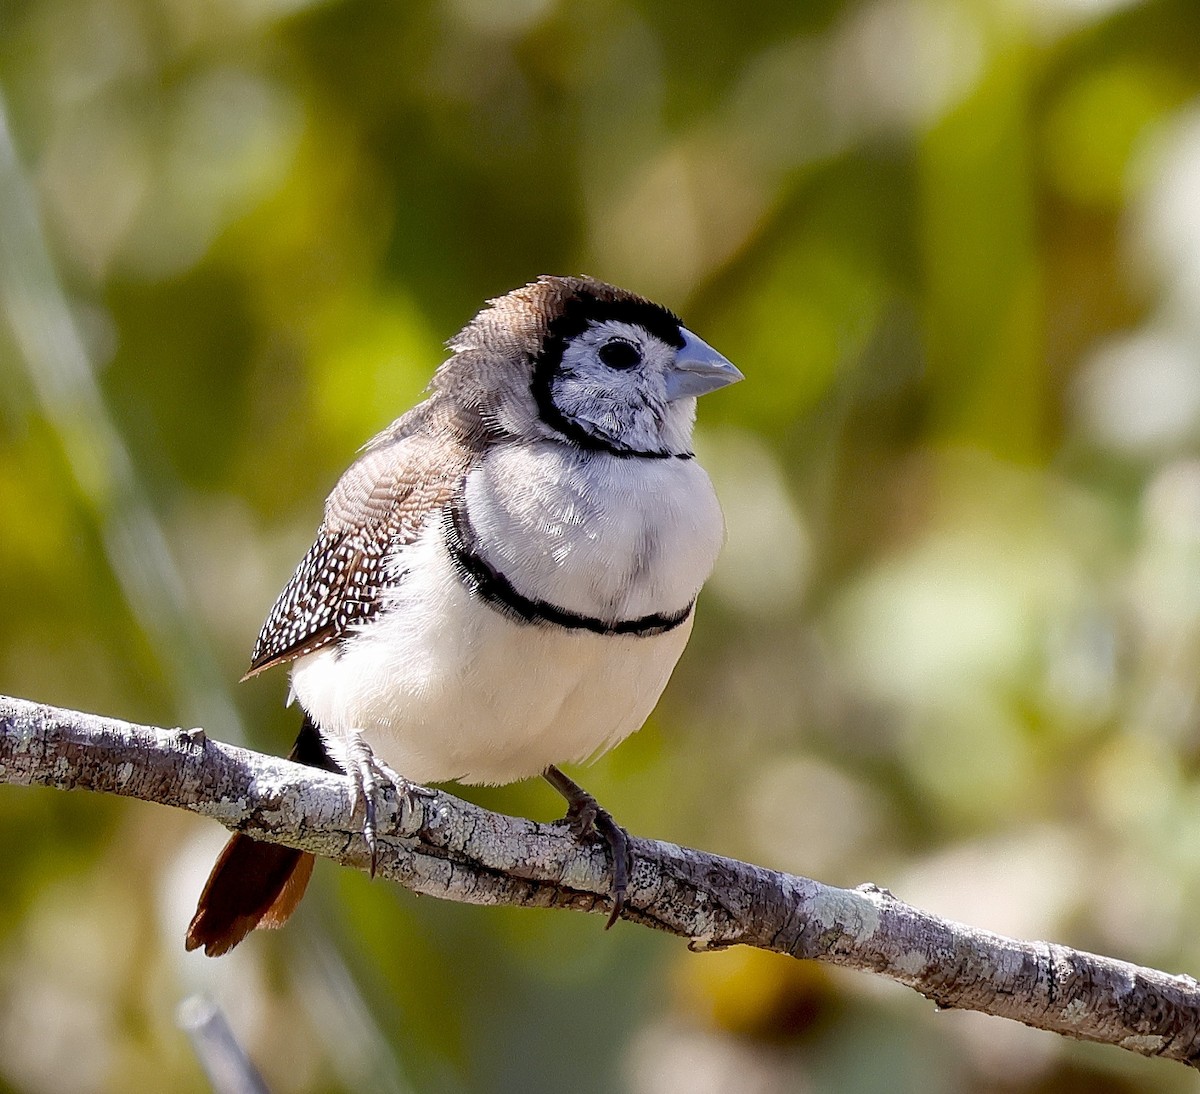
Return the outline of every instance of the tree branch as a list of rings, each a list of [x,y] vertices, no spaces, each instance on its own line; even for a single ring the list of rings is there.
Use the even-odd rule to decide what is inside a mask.
[[[883,975],[915,989],[941,1007],[970,1009],[1019,1021],[1036,1028],[1200,1067],[1200,985],[1196,981],[1050,943],[1018,941],[924,913],[872,884],[849,890],[659,841],[631,837],[634,864],[625,919],[684,937],[697,950],[741,944]],[[113,793],[190,810],[267,841],[285,844],[361,869],[369,859],[353,811],[349,782],[341,777],[207,739],[203,732],[149,727],[0,696],[0,782]],[[610,878],[603,847],[577,844],[565,828],[490,813],[441,791],[432,791],[410,810],[398,810],[391,795],[379,819],[381,858],[376,872],[417,892],[461,902],[605,911]]]

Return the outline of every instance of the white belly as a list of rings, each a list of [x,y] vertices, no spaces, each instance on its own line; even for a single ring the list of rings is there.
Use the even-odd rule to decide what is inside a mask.
[[[516,621],[471,592],[449,558],[440,515],[394,557],[401,575],[376,618],[351,636],[294,662],[292,690],[337,753],[339,743],[357,732],[395,771],[417,782],[505,783],[541,774],[549,765],[590,760],[640,728],[658,700],[688,639],[693,618],[657,636],[607,635],[551,624]],[[513,488],[530,481],[518,464],[530,454],[516,453],[473,471],[467,490],[470,518],[484,550],[520,593],[580,613],[611,620],[677,612],[691,603],[714,563],[724,528],[707,476],[695,465],[662,460],[647,469],[616,460],[600,476],[589,466],[585,483],[570,465],[542,478],[539,490]]]
[[[540,774],[548,765],[587,761],[640,728],[657,701],[690,635],[691,618],[665,634],[650,637],[607,636],[548,625],[520,624],[473,598],[442,553],[438,539],[426,537],[419,551],[440,556],[432,566],[417,566],[402,587],[394,610],[339,647],[326,647],[295,662],[292,678],[294,693],[335,749],[354,732],[360,732],[380,758],[404,776],[419,782],[505,783]]]

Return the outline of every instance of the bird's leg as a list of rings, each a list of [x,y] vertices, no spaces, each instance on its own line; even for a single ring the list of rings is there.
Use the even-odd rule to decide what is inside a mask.
[[[378,852],[376,819],[377,811],[386,799],[387,787],[391,787],[396,794],[402,825],[415,810],[418,798],[431,796],[431,792],[401,776],[377,759],[369,745],[360,733],[352,733],[346,747],[346,773],[351,781],[355,813],[362,807],[364,815],[363,834],[370,856],[370,877],[374,877],[376,871]]]
[[[625,905],[631,862],[631,855],[628,835],[598,803],[595,798],[556,767],[551,764],[542,775],[568,802],[566,820],[576,838],[582,840],[594,832],[604,839],[612,855],[613,865],[612,909],[605,929],[610,928],[620,917]]]

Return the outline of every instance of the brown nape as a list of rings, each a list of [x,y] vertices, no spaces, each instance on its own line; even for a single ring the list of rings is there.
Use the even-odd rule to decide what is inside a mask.
[[[260,841],[236,832],[226,845],[211,872],[185,936],[188,952],[202,946],[208,956],[219,956],[233,949],[253,928],[279,928],[288,920],[303,896],[314,867],[314,855],[290,848]],[[306,716],[288,760],[340,774],[344,772],[330,757],[313,722]]]
[[[294,849],[255,840],[237,832],[226,845],[210,875],[186,935],[186,949],[190,951],[202,946],[208,956],[218,956],[232,950],[254,927],[281,927],[299,903],[311,875],[315,859],[312,855]]]

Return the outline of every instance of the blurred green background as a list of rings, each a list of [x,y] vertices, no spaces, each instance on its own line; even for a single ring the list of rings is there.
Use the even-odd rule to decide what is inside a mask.
[[[1196,0],[816,0],[743,4],[560,0],[0,0],[0,691],[164,725],[204,725],[212,735],[282,753],[296,730],[282,671],[237,687],[260,622],[316,528],[322,499],[359,444],[416,400],[450,337],[486,299],[545,272],[588,272],[662,300],[745,371],[747,382],[702,402],[697,446],[723,497],[731,531],[688,651],[652,723],[581,777],[630,829],[849,885],[872,880],[925,908],[998,931],[1049,939],[1176,971],[1200,973],[1200,13]],[[205,1081],[173,1016],[185,994],[212,994],[276,1091],[694,1091],[1173,1092],[1191,1082],[1182,1068],[932,1006],[896,985],[747,951],[694,956],[678,941],[592,917],[450,906],[323,866],[296,921],[216,962],[182,951],[183,930],[223,833],[211,822],[140,803],[6,787],[0,788],[0,1091],[205,1090]],[[561,803],[539,782],[467,795],[492,807],[550,820]]]

